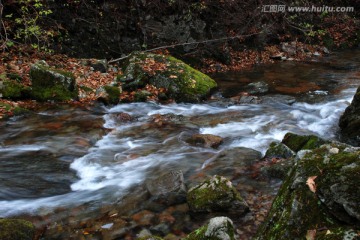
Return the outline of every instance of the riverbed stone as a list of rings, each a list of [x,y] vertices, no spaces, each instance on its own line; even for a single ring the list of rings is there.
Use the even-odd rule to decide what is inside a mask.
[[[223,139],[222,137],[210,134],[195,134],[185,141],[188,143],[195,146],[205,147],[209,147],[216,148],[221,144],[223,143]]]
[[[205,181],[190,189],[187,194],[187,201],[189,205],[190,210],[194,213],[210,213],[213,215],[218,216],[222,214],[229,215],[240,216],[249,211],[249,207],[245,201],[229,180],[224,177],[215,175],[210,179]]]
[[[198,71],[181,61],[171,56],[162,55],[143,52],[135,52],[129,56],[129,57],[123,68],[123,75],[118,76],[118,81],[120,81],[124,90],[133,90],[145,87],[148,83],[158,88],[165,88],[167,97],[171,98],[179,102],[199,102],[210,94],[210,91],[217,86],[216,82],[208,76]]]
[[[185,239],[186,240],[200,240],[204,239],[219,240],[233,240],[235,239],[234,234],[234,228],[232,220],[227,217],[222,216],[218,217],[210,218],[209,223],[198,229],[189,234]]]
[[[359,87],[356,92],[351,104],[348,106],[343,114],[340,118],[339,125],[341,130],[341,134],[344,141],[348,142],[351,144],[358,146],[360,145],[360,87]]]
[[[32,83],[32,90],[31,94],[34,99],[42,101],[50,100],[63,101],[69,100],[77,97],[78,93],[75,80],[73,73],[62,70],[49,67],[45,61],[39,61],[32,65],[30,69],[30,76]]]
[[[309,235],[314,234],[313,239],[358,239],[358,231],[360,224],[360,208],[358,201],[360,198],[360,174],[359,176],[360,166],[359,162],[360,156],[360,149],[333,142],[321,146],[312,150],[308,150],[298,158],[297,163],[291,170],[289,175],[284,182],[274,200],[270,211],[266,220],[261,226],[254,239],[259,240],[264,239],[304,239]]]
[[[177,171],[173,170],[157,178],[146,181],[146,188],[152,197],[153,198],[152,205],[153,208],[156,204],[160,204],[166,206],[183,203],[186,201],[186,195],[187,189],[185,183],[183,174],[181,170]]]
[[[25,220],[19,219],[0,219],[0,239],[3,240],[32,240],[34,237],[35,233],[35,229],[34,225],[30,222]]]
[[[246,92],[248,92],[250,94],[263,94],[268,92],[269,90],[269,86],[266,82],[262,81],[258,81],[260,82],[253,82],[248,84],[245,88]]]

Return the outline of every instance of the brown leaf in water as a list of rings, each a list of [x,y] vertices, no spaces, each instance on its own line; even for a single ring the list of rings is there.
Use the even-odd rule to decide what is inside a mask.
[[[318,177],[316,176],[312,176],[308,178],[306,182],[306,183],[308,186],[311,192],[312,191],[314,194],[316,191],[316,184],[314,180]]]

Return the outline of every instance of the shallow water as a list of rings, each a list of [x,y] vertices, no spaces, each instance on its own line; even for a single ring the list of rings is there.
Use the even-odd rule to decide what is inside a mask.
[[[278,186],[277,182],[259,180],[248,175],[243,167],[252,163],[234,163],[214,162],[222,153],[240,147],[251,148],[264,154],[270,142],[280,141],[288,131],[300,134],[315,134],[326,139],[337,139],[338,129],[337,123],[340,116],[351,101],[360,79],[359,72],[354,70],[360,66],[360,51],[338,53],[319,62],[309,63],[280,62],[269,66],[259,66],[250,71],[220,74],[214,76],[219,82],[221,95],[231,97],[243,92],[247,82],[262,81],[269,83],[269,92],[258,97],[264,100],[259,104],[235,104],[222,97],[204,104],[175,104],[163,105],[155,103],[136,103],[90,109],[75,109],[65,106],[11,119],[0,123],[0,218],[17,215],[52,216],[47,221],[57,221],[75,215],[71,209],[81,208],[84,215],[77,218],[99,217],[101,207],[120,202],[124,205],[134,204],[128,212],[136,212],[140,204],[125,199],[133,193],[142,193],[143,183],[171,170],[182,170],[187,184],[192,185],[211,174],[226,174],[235,182],[245,195],[249,195],[246,189],[258,190],[263,193],[274,195]],[[226,139],[218,149],[211,149],[191,146],[184,141],[194,133],[205,133],[218,135]],[[171,116],[173,118],[160,124],[152,120],[155,114]],[[118,113],[127,113],[134,117],[137,121],[123,122],[118,117]],[[285,95],[293,96],[296,103],[288,104]],[[67,214],[58,209],[67,209]]]

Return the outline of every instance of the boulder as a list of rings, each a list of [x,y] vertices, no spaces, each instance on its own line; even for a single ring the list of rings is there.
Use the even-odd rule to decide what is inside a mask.
[[[186,240],[198,240],[202,239],[221,240],[233,240],[235,239],[234,234],[234,228],[233,223],[231,219],[227,217],[216,217],[209,220],[209,223],[198,229],[189,234],[185,239]]]
[[[187,194],[187,200],[190,210],[194,213],[211,213],[211,215],[219,215],[223,214],[236,216],[240,216],[249,211],[249,208],[247,204],[236,189],[232,185],[231,181],[221,176],[215,175],[210,179],[190,189]]]
[[[146,182],[146,188],[150,194],[153,198],[154,202],[160,203],[165,206],[167,206],[175,204],[182,203],[186,201],[186,192],[187,190],[185,185],[184,178],[182,171],[172,171],[161,176],[154,179],[148,180]]]
[[[357,203],[360,198],[360,177],[359,173],[360,169],[359,159],[360,155],[360,149],[333,142],[312,150],[300,151],[304,154],[298,154],[297,159],[297,163],[292,169],[280,189],[274,201],[266,219],[259,229],[254,239],[310,239],[358,239],[357,231],[360,225],[360,205]]]
[[[185,141],[188,143],[195,146],[208,147],[217,148],[223,142],[223,138],[222,137],[210,134],[195,134]]]
[[[293,157],[297,154],[287,146],[285,144],[277,142],[272,142],[266,152],[264,157],[267,158],[288,158]]]
[[[30,72],[30,76],[32,83],[32,90],[31,94],[34,99],[42,101],[50,100],[63,101],[69,100],[77,97],[78,93],[75,81],[74,75],[70,72],[52,68],[47,65],[45,61],[39,61],[31,66]]]
[[[121,91],[121,88],[120,88],[116,86],[107,85],[101,87],[96,90],[96,94],[98,97],[98,101],[102,102],[105,104],[115,104],[119,103]]]
[[[327,142],[322,139],[314,135],[303,135],[305,136],[295,134],[288,132],[284,137],[282,141],[282,143],[292,150],[292,151],[297,152],[301,150],[310,149],[314,149]]]
[[[354,145],[359,146],[360,144],[360,91],[360,87],[359,87],[353,99],[351,104],[348,106],[343,114],[340,118],[339,124],[341,131],[342,138],[347,142]]]
[[[123,90],[134,90],[145,87],[148,83],[158,88],[165,88],[167,97],[171,98],[179,102],[198,102],[200,101],[210,94],[210,91],[217,86],[216,82],[208,76],[198,71],[181,61],[171,56],[160,55],[156,54],[141,52],[135,52],[129,56],[129,57],[123,68],[123,75],[118,76],[118,81],[121,81]]]
[[[0,219],[0,239],[3,240],[31,240],[34,238],[35,234],[35,229],[34,225],[30,222],[25,220],[19,219]]]

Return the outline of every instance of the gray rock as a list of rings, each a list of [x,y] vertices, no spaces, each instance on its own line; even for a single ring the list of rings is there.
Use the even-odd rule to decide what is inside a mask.
[[[184,177],[182,171],[172,171],[159,177],[158,178],[146,181],[146,188],[153,198],[153,202],[161,204],[165,206],[182,203],[186,201],[186,192],[187,190],[184,181]]]
[[[208,224],[200,228],[189,234],[187,238],[184,239],[186,240],[210,239],[213,240],[234,240],[234,228],[233,223],[231,219],[227,217],[221,216],[222,217],[217,217],[210,219]]]
[[[277,142],[272,142],[267,150],[265,154],[265,158],[288,158],[292,157],[296,155],[296,153],[287,146],[285,144]]]

